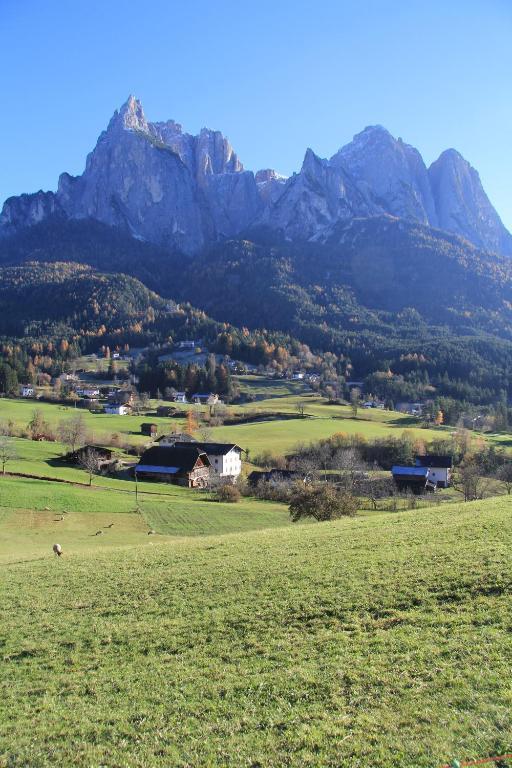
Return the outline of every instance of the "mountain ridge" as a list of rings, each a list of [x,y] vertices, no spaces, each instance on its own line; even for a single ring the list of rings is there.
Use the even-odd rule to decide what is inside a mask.
[[[140,102],[132,96],[116,111],[87,158],[83,175],[60,174],[57,192],[37,192],[7,199],[0,215],[0,234],[8,235],[55,215],[73,219],[91,218],[123,229],[136,237],[164,247],[194,254],[218,241],[235,237],[252,227],[264,226],[290,240],[328,239],[331,229],[348,219],[388,214],[451,232],[485,250],[512,256],[512,238],[488,199],[476,170],[455,150],[445,150],[428,169],[417,149],[394,137],[383,126],[368,126],[329,159],[322,159],[308,148],[300,171],[285,179],[271,169],[254,172],[246,170],[227,138],[221,132],[204,128],[195,136],[185,132],[175,120],[148,122]]]

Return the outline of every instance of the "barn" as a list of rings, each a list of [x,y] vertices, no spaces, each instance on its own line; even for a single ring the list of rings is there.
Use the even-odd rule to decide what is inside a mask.
[[[139,463],[134,469],[137,480],[153,480],[185,486],[191,488],[204,488],[208,486],[210,475],[210,462],[206,453],[196,446],[192,444],[178,447],[174,446],[154,446],[145,451],[142,455]]]

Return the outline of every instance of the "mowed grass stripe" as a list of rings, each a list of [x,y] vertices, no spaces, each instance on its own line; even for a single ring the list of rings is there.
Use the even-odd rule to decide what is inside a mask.
[[[509,672],[512,659],[512,546],[512,524],[508,499],[492,499],[484,502],[338,522],[170,542],[129,549],[9,566],[4,573],[0,630],[3,688],[0,754],[12,764],[53,765],[57,756],[61,765],[158,766],[372,766],[376,768],[432,767],[454,757],[467,758],[509,751],[512,740],[512,689]]]

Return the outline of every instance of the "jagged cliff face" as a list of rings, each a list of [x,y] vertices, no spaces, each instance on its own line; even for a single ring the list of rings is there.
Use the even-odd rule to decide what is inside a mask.
[[[436,206],[437,218],[439,228],[461,235],[479,247],[505,254],[512,254],[512,236],[505,228],[483,189],[478,173],[456,150],[450,149],[442,153],[438,160],[433,163],[428,171]]]
[[[257,217],[261,206],[253,174],[244,170],[230,144],[220,132],[203,129],[197,137],[182,132],[181,126],[173,121],[162,123],[148,123],[139,102],[131,97],[119,112],[115,114],[87,161],[85,172],[81,177],[60,176],[57,199],[69,217],[91,217],[112,225],[125,227],[136,236],[169,247],[176,247],[187,252],[195,252],[216,238],[233,236]]]
[[[380,126],[374,126],[366,129],[354,137],[353,141],[332,157],[330,163],[336,167],[342,167],[356,179],[358,188],[366,197],[372,197],[383,210],[392,215],[436,226],[435,206],[430,187],[427,169],[418,151],[400,140],[395,140],[388,131]]]
[[[193,254],[216,240],[237,236],[254,226],[264,226],[290,239],[326,239],[338,223],[357,218],[386,214],[454,232],[482,248],[512,255],[512,240],[486,196],[476,171],[453,149],[443,153],[428,171],[418,151],[379,126],[367,127],[328,161],[307,150],[300,172],[287,179],[269,169],[254,174],[245,169],[227,139],[219,132],[203,128],[197,137],[184,132],[176,121],[148,123],[140,103],[132,96],[114,116],[87,160],[85,171],[79,178],[62,173],[57,191],[8,199],[0,217],[0,231],[4,235],[53,215],[94,219],[126,230],[136,237]]]

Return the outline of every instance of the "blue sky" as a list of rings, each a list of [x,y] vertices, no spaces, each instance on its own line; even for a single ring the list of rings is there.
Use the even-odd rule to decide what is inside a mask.
[[[508,228],[512,229],[512,0],[319,0],[307,3],[300,0],[152,0],[0,0],[0,55],[2,89],[0,201],[13,194],[55,188],[60,171],[81,173],[88,153],[113,112],[131,92],[141,99],[149,120],[176,119],[191,133],[206,125],[226,133],[247,168],[273,167],[286,174],[299,169],[307,146],[328,157],[366,125],[379,123],[419,149],[428,165],[447,147],[456,147],[479,171],[486,190]]]

